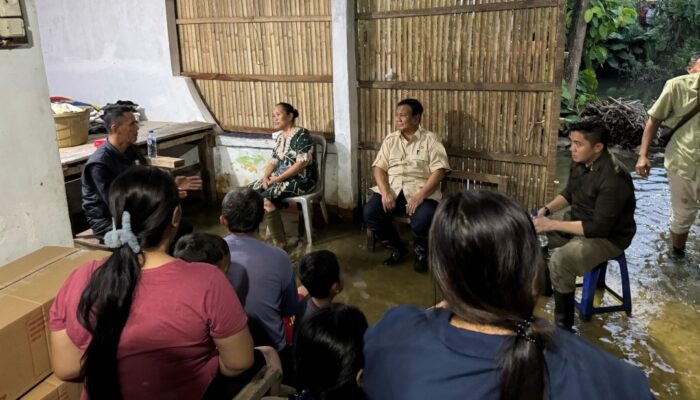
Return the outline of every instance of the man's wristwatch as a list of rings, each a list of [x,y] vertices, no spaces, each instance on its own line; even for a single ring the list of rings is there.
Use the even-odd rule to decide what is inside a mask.
[[[549,216],[551,214],[551,210],[546,206],[543,207],[544,211],[544,216]]]

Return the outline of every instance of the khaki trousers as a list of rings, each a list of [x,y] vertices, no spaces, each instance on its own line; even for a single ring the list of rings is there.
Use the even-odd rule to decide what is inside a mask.
[[[680,235],[687,233],[692,225],[695,221],[700,205],[700,173],[696,174],[697,177],[695,181],[683,178],[672,171],[667,170],[671,197],[671,203],[672,211],[671,215],[670,232]]]
[[[612,244],[609,240],[601,238],[589,238],[578,236],[569,238],[558,232],[548,232],[549,247],[552,251],[548,265],[553,289],[557,292],[565,294],[574,292],[576,287],[576,276],[582,276],[593,269],[598,265],[622,254],[623,250]]]

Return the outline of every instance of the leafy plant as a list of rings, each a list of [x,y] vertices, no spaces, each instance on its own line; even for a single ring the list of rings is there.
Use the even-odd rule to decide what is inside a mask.
[[[587,24],[587,34],[584,42],[583,63],[587,69],[591,69],[597,66],[603,66],[609,56],[609,50],[605,45],[605,43],[613,33],[617,33],[624,28],[628,26],[636,23],[637,13],[633,8],[627,6],[628,3],[620,0],[591,0],[591,6],[584,14],[584,20]]]
[[[658,29],[656,28],[646,30],[637,24],[632,24],[624,27],[617,31],[610,34],[608,38],[602,44],[609,52],[605,61],[605,65],[619,72],[624,76],[631,76],[637,73],[649,60],[653,60],[656,56],[656,38],[658,34]]]

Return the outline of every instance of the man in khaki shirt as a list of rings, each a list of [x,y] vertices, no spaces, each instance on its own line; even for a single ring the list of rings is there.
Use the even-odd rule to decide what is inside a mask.
[[[676,257],[683,257],[690,226],[694,223],[700,206],[700,113],[689,120],[675,132],[666,148],[664,164],[668,174],[672,208],[670,231],[673,246],[672,255]],[[682,118],[697,105],[700,86],[700,53],[696,53],[691,58],[687,68],[688,75],[680,76],[667,81],[659,98],[648,112],[649,118],[645,127],[635,171],[642,177],[648,176],[650,167],[648,156],[649,147],[662,121],[672,128],[676,126]]]
[[[397,130],[386,137],[373,164],[373,172],[377,186],[373,187],[374,194],[363,210],[365,222],[370,230],[382,240],[391,251],[391,256],[384,261],[385,266],[398,263],[408,252],[391,222],[392,214],[405,212],[410,218],[410,223],[415,243],[415,255],[414,270],[421,272],[427,272],[427,256],[428,234],[433,215],[442,196],[440,183],[450,168],[445,148],[435,134],[420,127],[423,110],[421,103],[414,99],[404,99],[397,104],[395,115],[395,125]]]

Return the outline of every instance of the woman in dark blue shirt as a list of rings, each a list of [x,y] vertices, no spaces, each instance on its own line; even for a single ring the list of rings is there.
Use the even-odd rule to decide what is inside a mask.
[[[405,306],[392,309],[365,334],[365,364],[363,388],[370,399],[436,400],[463,399],[639,399],[652,398],[646,378],[639,369],[613,357],[579,337],[554,327],[546,321],[532,317],[546,268],[530,217],[515,201],[494,192],[465,191],[444,201],[436,212],[430,232],[430,266],[431,272],[446,301],[445,307],[426,310]]]

